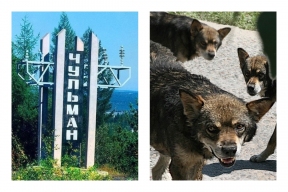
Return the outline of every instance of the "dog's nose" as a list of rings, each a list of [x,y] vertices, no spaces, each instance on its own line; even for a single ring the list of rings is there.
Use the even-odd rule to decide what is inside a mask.
[[[213,52],[208,52],[208,55],[211,59],[215,57],[215,53]]]
[[[235,156],[235,154],[237,151],[237,146],[235,145],[226,145],[228,146],[223,146],[221,150],[222,150],[222,151],[227,157],[231,157]]]
[[[250,92],[254,91],[255,87],[255,85],[253,84],[249,84],[247,87],[248,91]]]

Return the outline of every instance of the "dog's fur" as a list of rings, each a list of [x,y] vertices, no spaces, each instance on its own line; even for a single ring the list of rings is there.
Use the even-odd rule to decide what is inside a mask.
[[[230,31],[232,29],[227,27],[217,30],[207,25],[189,17],[170,14],[163,12],[150,12],[150,40],[157,42],[167,47],[172,51],[179,61],[184,62],[188,60],[191,60],[197,56],[201,56],[208,60],[212,60],[215,56],[218,49],[221,45],[224,38]]]
[[[240,152],[242,144],[251,140],[255,134],[257,126],[256,124],[274,103],[269,98],[265,98],[247,103],[233,95],[219,88],[204,77],[199,75],[191,74],[179,64],[175,64],[175,59],[171,54],[167,54],[167,49],[159,44],[150,42],[150,61],[150,143],[156,150],[160,152],[160,157],[157,163],[152,170],[152,177],[154,181],[162,178],[162,174],[170,163],[169,170],[173,180],[202,180],[202,169],[205,159],[209,159],[214,156],[218,158],[221,165],[228,167],[232,166],[235,162],[236,157]]]
[[[242,48],[238,48],[238,55],[240,63],[240,67],[244,76],[246,82],[247,88],[247,93],[253,96],[257,94],[262,97],[270,97],[274,101],[276,101],[276,80],[271,79],[269,69],[269,62],[266,56],[260,55],[250,57],[248,53]],[[266,160],[271,154],[273,154],[276,147],[276,126],[266,148],[261,154],[252,156],[250,160],[254,162],[262,162]]]

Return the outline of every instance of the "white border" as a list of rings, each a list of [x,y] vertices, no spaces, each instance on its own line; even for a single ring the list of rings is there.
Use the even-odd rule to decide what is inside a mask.
[[[163,191],[174,191],[178,190],[189,191],[199,190],[204,191],[210,190],[217,191],[229,190],[238,191],[274,191],[283,184],[288,181],[287,173],[288,169],[286,163],[288,155],[285,142],[287,140],[284,136],[287,132],[288,128],[287,124],[284,120],[287,114],[286,101],[284,95],[288,94],[285,82],[288,82],[283,77],[287,76],[287,69],[288,63],[285,57],[288,53],[287,48],[287,18],[285,1],[274,2],[268,1],[258,1],[244,0],[236,2],[234,1],[197,1],[179,0],[175,1],[151,0],[140,1],[132,0],[107,0],[103,1],[83,0],[79,2],[54,0],[46,1],[39,0],[37,1],[28,0],[24,1],[18,0],[14,0],[9,6],[8,3],[1,5],[1,28],[0,33],[2,38],[1,45],[2,84],[5,88],[2,88],[1,101],[5,105],[1,107],[1,122],[4,122],[1,127],[0,140],[3,144],[1,148],[0,163],[1,168],[0,181],[2,189],[9,188],[9,191],[15,189],[34,191],[58,190],[61,189],[66,191],[71,190],[76,191],[80,190],[93,191],[97,190],[114,191],[154,191],[158,190]],[[149,146],[149,62],[148,53],[149,55],[149,11],[235,11],[239,11],[277,11],[277,82],[278,86],[277,105],[277,124],[278,130],[277,137],[277,181],[227,181],[223,182],[217,181],[209,181],[213,183],[199,182],[153,182],[149,180],[150,155]],[[11,181],[11,146],[11,112],[7,114],[7,109],[11,109],[11,27],[11,11],[137,11],[139,18],[139,74],[139,181],[99,181],[95,182],[91,181],[77,182],[57,182],[51,181],[23,182]],[[9,67],[10,73],[6,73]]]

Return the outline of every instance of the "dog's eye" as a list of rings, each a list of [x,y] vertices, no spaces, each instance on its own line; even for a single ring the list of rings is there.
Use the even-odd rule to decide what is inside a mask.
[[[245,129],[245,125],[244,124],[240,124],[240,123],[236,125],[236,130],[239,132],[243,132]]]
[[[246,71],[245,74],[246,77],[249,77],[250,76],[250,72],[248,71]]]
[[[200,42],[202,46],[206,46],[208,44],[204,41],[202,41]]]
[[[263,80],[265,75],[262,73],[258,73],[258,78],[261,80]]]
[[[207,131],[210,133],[216,134],[220,131],[219,130],[218,128],[213,126],[209,126],[208,128],[207,126]]]

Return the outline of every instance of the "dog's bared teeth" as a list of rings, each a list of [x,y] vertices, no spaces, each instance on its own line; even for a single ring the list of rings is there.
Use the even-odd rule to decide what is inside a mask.
[[[235,158],[228,158],[224,159],[221,159],[221,162],[226,163],[224,164],[233,163],[235,159]]]

